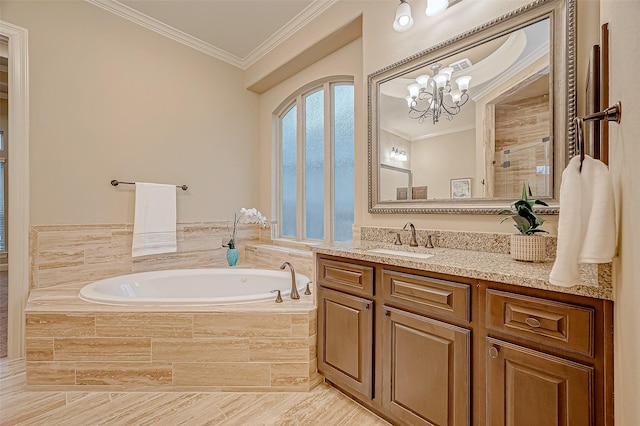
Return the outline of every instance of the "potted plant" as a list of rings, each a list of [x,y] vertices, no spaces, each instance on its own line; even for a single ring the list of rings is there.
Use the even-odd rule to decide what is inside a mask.
[[[538,234],[548,232],[539,228],[544,223],[544,219],[536,215],[532,209],[535,204],[547,206],[545,202],[536,199],[530,200],[527,195],[532,196],[531,190],[526,183],[523,183],[521,199],[517,200],[513,202],[510,209],[505,209],[499,212],[499,214],[508,214],[511,216],[501,220],[502,223],[510,218],[515,222],[514,225],[518,230],[520,234],[512,234],[511,239],[511,257],[517,260],[535,262],[544,262],[546,258],[546,239]]]
[[[261,214],[261,212],[254,208],[249,209],[241,208],[239,217],[236,212],[234,215],[233,229],[229,240],[227,244],[222,246],[228,248],[226,256],[229,266],[235,266],[238,259],[238,252],[236,246],[236,228],[238,223],[258,223],[262,228],[266,228],[266,217]]]

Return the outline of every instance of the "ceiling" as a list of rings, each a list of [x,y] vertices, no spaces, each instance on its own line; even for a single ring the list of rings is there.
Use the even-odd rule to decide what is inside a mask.
[[[243,69],[247,68],[335,2],[336,0],[149,0],[86,0],[95,5],[224,61]]]

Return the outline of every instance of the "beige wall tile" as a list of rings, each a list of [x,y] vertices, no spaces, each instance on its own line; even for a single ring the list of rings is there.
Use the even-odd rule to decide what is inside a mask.
[[[89,283],[98,280],[110,277],[126,274],[131,272],[131,267],[130,263],[124,262],[115,262],[111,263],[73,266],[52,269],[40,270],[38,273],[38,282],[39,288],[43,288],[62,284],[75,283]]]
[[[100,314],[96,314],[96,336],[107,337],[192,337],[193,333],[192,324],[193,318],[192,314],[180,313],[118,313]]]
[[[26,315],[26,337],[33,337],[90,336],[95,335],[95,318],[94,314],[42,314],[30,313]]]
[[[177,386],[270,386],[270,363],[174,363],[173,384]]]
[[[308,338],[267,339],[252,338],[250,342],[250,359],[252,362],[263,361],[277,362],[296,361],[308,361],[309,353]]]
[[[315,309],[309,312],[309,336],[311,336],[317,334],[317,309]]]
[[[250,313],[208,313],[200,314],[198,313],[194,315],[194,337],[252,337],[256,336],[269,337],[275,337],[280,336],[287,337],[291,336],[291,324],[292,320],[290,314]]]
[[[81,265],[84,264],[85,258],[83,250],[70,250],[41,250],[39,253],[38,270]]]
[[[40,338],[26,337],[26,361],[53,361],[54,357],[53,338]]]
[[[26,373],[28,385],[71,385],[75,384],[75,362],[47,362],[32,361],[27,362]]]
[[[109,362],[78,362],[76,369],[76,385],[121,385],[125,384],[148,385],[170,385],[172,382],[172,367],[170,363],[153,363]]]
[[[309,327],[309,313],[305,314],[292,314],[292,337],[308,337]]]
[[[152,344],[152,357],[153,361],[207,362],[245,362],[249,361],[249,339],[245,338],[235,339],[230,339],[222,338],[220,339],[201,339],[195,340],[189,339],[153,339]]]
[[[309,367],[308,363],[275,363],[271,365],[271,386],[285,386],[306,385],[309,381]]]
[[[54,343],[54,359],[57,361],[151,361],[151,338],[55,338]]]

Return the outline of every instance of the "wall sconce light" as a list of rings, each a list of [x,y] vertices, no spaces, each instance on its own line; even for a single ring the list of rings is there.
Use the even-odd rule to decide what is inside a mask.
[[[404,151],[394,147],[393,146],[390,154],[390,158],[399,161],[407,161],[408,157],[406,151]]]
[[[413,24],[413,19],[411,15],[411,10],[410,6],[407,2],[407,0],[400,0],[400,4],[397,6],[395,18],[393,24],[393,29],[398,32],[403,32],[409,30]],[[425,12],[427,16],[435,16],[443,12],[451,5],[456,3],[461,0],[426,0],[426,7]]]
[[[411,15],[411,9],[409,4],[404,0],[400,0],[400,4],[398,6],[396,10],[396,15],[394,20],[393,25],[394,30],[398,32],[402,32],[406,31],[412,27],[413,23],[413,19]]]

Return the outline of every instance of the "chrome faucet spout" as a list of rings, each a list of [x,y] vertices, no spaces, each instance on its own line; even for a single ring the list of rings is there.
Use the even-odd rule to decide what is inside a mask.
[[[410,244],[408,244],[412,247],[417,247],[418,245],[416,237],[416,230],[414,225],[410,222],[408,222],[403,228],[403,230],[408,231],[407,227],[409,227],[410,233],[411,231]]]
[[[291,299],[300,299],[296,284],[295,270],[293,266],[290,262],[284,262],[280,267],[281,270],[283,270],[288,266],[289,266],[291,274],[292,284],[291,291],[290,295]]]

